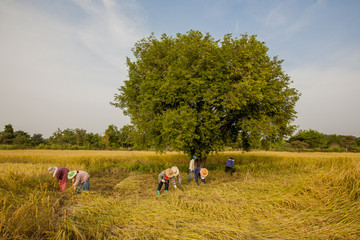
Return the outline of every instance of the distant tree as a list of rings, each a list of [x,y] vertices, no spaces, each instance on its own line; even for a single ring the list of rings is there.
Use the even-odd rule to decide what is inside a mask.
[[[119,146],[119,132],[118,128],[114,125],[109,125],[107,129],[105,131],[104,142],[107,148],[118,148]]]
[[[57,131],[52,134],[49,139],[50,143],[53,144],[61,145],[63,142],[63,131],[62,133],[61,129],[58,128]]]
[[[356,143],[359,148],[360,146],[360,137],[357,137],[356,139]]]
[[[309,145],[305,142],[299,141],[300,140],[296,140],[294,141],[293,141],[290,143],[292,148],[293,148],[297,151],[300,151],[307,148],[308,146]]]
[[[356,137],[352,136],[342,136],[340,145],[346,149],[346,151],[351,150],[354,146],[355,148],[357,144],[356,141]]]
[[[81,146],[83,146],[85,142],[86,131],[87,130],[83,129],[76,128],[74,132],[75,136],[75,139],[76,145]]]
[[[16,145],[24,147],[29,146],[31,145],[30,136],[29,134],[21,130],[17,130],[19,131],[14,132],[13,144]]]
[[[62,133],[62,143],[65,144],[72,145],[76,145],[77,141],[77,138],[74,130],[72,129],[66,128],[68,129],[63,130]]]
[[[289,76],[284,73],[281,66],[282,61],[275,57],[271,59],[268,55],[268,49],[263,42],[258,41],[255,36],[243,35],[239,38],[233,38],[231,34],[225,35],[222,41],[213,39],[208,33],[204,35],[200,32],[191,30],[185,34],[179,34],[174,38],[163,34],[160,41],[153,35],[136,43],[133,51],[136,61],[126,60],[129,68],[129,80],[119,89],[120,93],[115,96],[114,105],[123,109],[125,114],[130,116],[131,120],[146,144],[153,146],[160,152],[169,147],[183,151],[189,155],[196,154],[199,158],[204,160],[211,151],[221,151],[226,146],[238,142],[243,149],[248,150],[255,146],[259,146],[260,140],[267,141],[281,140],[285,136],[289,136],[295,128],[290,124],[294,119],[296,113],[294,109],[295,104],[299,97],[298,91],[289,86],[291,82]]]
[[[103,144],[102,143],[102,136],[101,136],[98,134],[91,133],[87,133],[85,136],[85,145],[86,145],[88,149],[100,149],[104,148]]]
[[[328,140],[326,135],[315,130],[314,130],[308,129],[310,130],[301,130],[296,134],[289,139],[289,141],[290,143],[294,141],[299,141],[307,143],[309,148],[315,149],[316,148],[326,148],[328,145]]]
[[[0,143],[5,144],[12,144],[13,142],[13,140],[15,136],[14,134],[14,130],[11,124],[7,124],[6,126],[5,124],[4,131],[0,133]]]
[[[11,124],[7,124],[6,126],[5,124],[4,131],[4,132],[10,134],[14,134],[14,130],[12,125]]]
[[[341,144],[341,136],[339,135],[333,134],[329,134],[331,135],[327,135],[328,147],[334,147],[336,145],[340,146]]]
[[[41,134],[33,134],[33,135],[30,140],[31,144],[33,147],[37,146],[41,144],[45,144],[46,140],[45,142],[45,139],[43,139],[43,135]]]
[[[120,145],[122,148],[126,148],[133,147],[134,145],[133,141],[134,141],[135,134],[136,134],[134,126],[130,125],[125,125],[120,129],[119,134],[119,141]]]

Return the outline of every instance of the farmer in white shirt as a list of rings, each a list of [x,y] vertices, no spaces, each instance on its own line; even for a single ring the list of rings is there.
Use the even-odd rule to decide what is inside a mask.
[[[198,158],[194,155],[190,161],[189,167],[189,171],[190,175],[188,179],[188,182],[190,182],[193,176],[195,179],[194,169],[195,171],[195,162],[197,159]]]

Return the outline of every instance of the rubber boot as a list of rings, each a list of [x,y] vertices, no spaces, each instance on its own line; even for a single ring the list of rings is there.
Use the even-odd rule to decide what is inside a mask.
[[[168,190],[165,190],[165,193],[168,193]]]
[[[157,194],[160,195],[160,190],[157,190]]]

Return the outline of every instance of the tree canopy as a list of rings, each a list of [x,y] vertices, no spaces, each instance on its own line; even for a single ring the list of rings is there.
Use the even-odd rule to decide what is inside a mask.
[[[226,146],[235,144],[246,150],[259,145],[261,141],[275,141],[291,134],[295,128],[291,124],[296,114],[294,107],[299,97],[298,91],[290,87],[291,81],[288,75],[283,72],[281,65],[283,61],[275,57],[271,58],[268,54],[268,49],[263,42],[257,41],[256,36],[242,35],[238,38],[233,38],[231,34],[226,34],[222,40],[216,40],[208,33],[204,35],[198,31],[191,30],[185,34],[178,34],[174,37],[164,34],[158,39],[152,35],[137,42],[132,50],[135,60],[127,59],[129,78],[119,90],[112,104],[123,109],[125,114],[131,117],[132,122],[147,143],[159,151],[168,147],[185,152],[190,155],[195,154],[204,159],[211,151],[221,151]]]

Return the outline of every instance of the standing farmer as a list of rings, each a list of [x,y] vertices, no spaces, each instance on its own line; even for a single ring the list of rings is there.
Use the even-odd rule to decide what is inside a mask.
[[[188,179],[188,182],[190,182],[194,174],[194,178],[195,177],[194,173],[195,167],[195,162],[197,159],[198,158],[194,155],[190,161],[189,166],[189,171],[190,175]]]
[[[169,180],[174,177],[174,173],[172,169],[168,168],[169,169],[164,170],[158,175],[158,179],[159,185],[158,184],[157,194],[160,195],[160,191],[162,187],[162,186],[165,182],[165,190],[166,194],[168,192],[169,184]],[[175,183],[175,179],[173,179],[173,184]]]
[[[228,159],[226,165],[225,170],[226,174],[229,170],[231,174],[232,177],[232,175],[235,171],[234,166],[234,161],[233,157],[230,157],[230,159]]]
[[[195,169],[195,180],[198,186],[199,184],[198,179],[202,179],[201,180],[205,185],[205,178],[208,174],[208,170],[205,168],[199,167]]]
[[[89,182],[90,174],[84,171],[76,171],[76,170],[68,173],[68,179],[72,179],[73,184],[75,192],[77,193],[81,193],[83,191],[89,191],[90,189],[90,184]]]
[[[48,170],[51,173],[53,173],[53,176],[54,178],[51,184],[53,187],[55,180],[59,180],[59,187],[61,192],[63,192],[65,190],[67,182],[69,169],[68,169],[65,167],[49,167]]]

